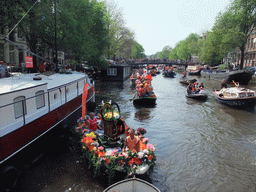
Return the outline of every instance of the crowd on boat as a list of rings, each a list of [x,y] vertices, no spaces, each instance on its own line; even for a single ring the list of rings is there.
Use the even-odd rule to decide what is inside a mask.
[[[204,87],[203,83],[198,84],[197,82],[192,83],[191,81],[187,87],[187,93],[190,94],[200,94],[204,93]]]
[[[142,69],[138,69],[133,75],[133,78],[136,78],[135,83],[137,94],[138,97],[152,97],[154,94],[152,84],[151,85],[152,77],[151,72],[147,72]]]

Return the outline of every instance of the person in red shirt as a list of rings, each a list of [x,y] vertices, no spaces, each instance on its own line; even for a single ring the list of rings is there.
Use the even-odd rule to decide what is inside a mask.
[[[87,127],[92,131],[96,131],[97,129],[97,128],[101,130],[101,128],[97,123],[97,119],[95,117],[93,112],[92,112],[88,115],[91,117],[87,120],[86,124],[87,122]]]

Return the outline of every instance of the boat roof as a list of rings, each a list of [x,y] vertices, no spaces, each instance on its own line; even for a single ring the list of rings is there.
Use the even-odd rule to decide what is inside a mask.
[[[24,74],[18,74],[20,75],[0,79],[0,94],[17,91],[24,89],[25,89],[38,86],[45,84],[47,84],[47,89],[49,90],[72,82],[78,80],[87,76],[86,74],[78,72],[73,72],[70,74],[63,74],[57,73],[50,75],[49,76],[38,73]],[[34,77],[40,77],[43,79],[41,80],[33,80]]]
[[[238,87],[232,87],[230,88],[223,88],[223,92],[237,93],[238,95],[238,93],[247,92],[253,92],[255,91],[246,88]]]

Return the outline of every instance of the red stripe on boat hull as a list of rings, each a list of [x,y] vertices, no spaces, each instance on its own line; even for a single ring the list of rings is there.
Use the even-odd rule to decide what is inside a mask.
[[[6,158],[33,140],[41,135],[49,129],[55,125],[61,122],[63,119],[76,110],[80,107],[81,107],[82,99],[82,95],[80,95],[80,96],[72,100],[47,114],[32,122],[23,126],[1,138],[0,139],[0,161],[4,160]],[[90,89],[88,93],[88,98],[89,98],[93,95],[93,91]]]

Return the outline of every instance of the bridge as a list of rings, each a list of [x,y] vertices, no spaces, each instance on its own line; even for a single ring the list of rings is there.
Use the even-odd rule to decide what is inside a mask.
[[[181,62],[173,61],[163,60],[158,59],[154,60],[150,60],[136,61],[127,61],[126,63],[130,65],[131,65],[132,68],[143,68],[146,64],[148,68],[149,65],[176,65],[185,66],[185,69],[188,65],[188,63],[186,62]]]

